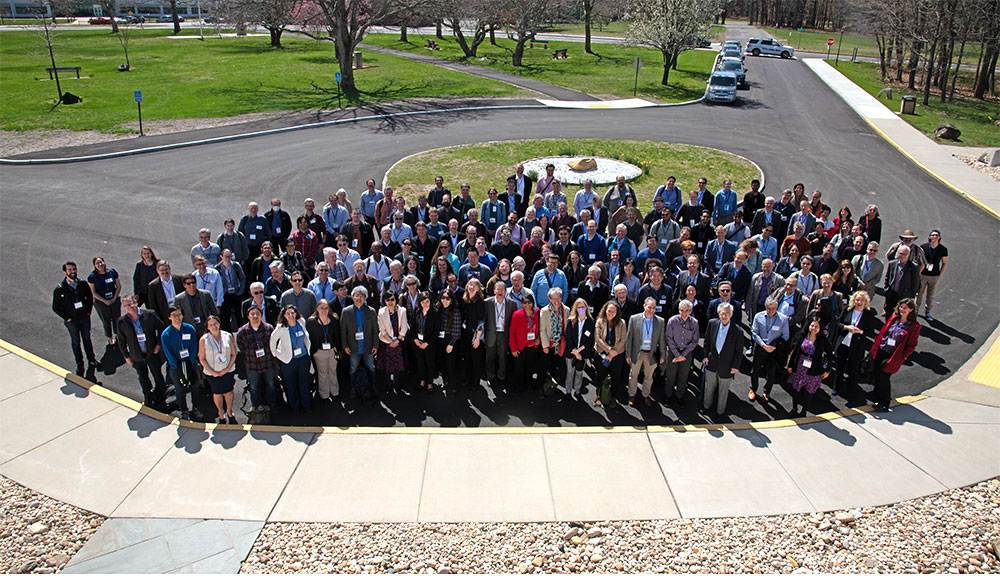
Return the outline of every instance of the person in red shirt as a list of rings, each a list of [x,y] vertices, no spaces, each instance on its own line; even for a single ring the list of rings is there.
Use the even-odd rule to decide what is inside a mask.
[[[534,297],[529,292],[525,292],[522,298],[522,309],[514,312],[511,321],[509,340],[511,353],[513,357],[513,378],[510,393],[521,392],[528,386],[532,388],[537,387],[537,377],[535,373],[537,369],[540,342],[539,321],[539,314],[535,306]]]
[[[888,411],[891,398],[891,388],[890,377],[897,372],[916,347],[919,339],[920,326],[917,320],[915,301],[911,298],[903,298],[896,305],[894,312],[888,319],[876,338],[870,352],[874,359],[874,372],[872,376],[875,390],[876,400],[874,407],[877,411]]]

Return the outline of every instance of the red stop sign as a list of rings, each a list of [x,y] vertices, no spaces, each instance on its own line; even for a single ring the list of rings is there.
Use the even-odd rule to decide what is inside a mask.
[[[829,38],[827,41],[828,46],[832,46],[835,42],[834,38]]]

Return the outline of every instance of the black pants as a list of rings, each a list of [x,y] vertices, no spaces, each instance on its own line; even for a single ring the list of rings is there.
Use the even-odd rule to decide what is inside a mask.
[[[224,297],[220,311],[220,322],[223,330],[235,333],[241,325],[241,305],[243,298],[242,294],[231,293],[227,293]]]
[[[422,382],[426,385],[432,385],[435,378],[435,374],[434,370],[435,364],[435,345],[430,343],[426,349],[421,349],[417,347],[414,341],[411,345],[411,357],[413,361],[411,374],[414,381],[418,383]]]
[[[779,369],[783,366],[783,362],[781,358],[781,348],[776,345],[774,352],[768,352],[758,345],[755,345],[751,378],[751,390],[756,393],[758,389],[758,380],[763,375],[765,379],[763,394],[770,396],[772,388],[776,380]]]
[[[485,340],[481,339],[477,348],[472,348],[472,337],[474,333],[470,332],[466,335],[463,335],[463,363],[467,384],[471,386],[479,386],[484,377],[486,364]]]
[[[880,348],[874,360],[875,369],[873,375],[874,391],[877,403],[884,406],[888,406],[892,398],[890,377],[891,379],[891,374],[884,371],[884,367],[891,355],[884,352]]]
[[[538,365],[541,352],[539,348],[535,347],[527,347],[519,352],[517,356],[513,358],[513,375],[508,390],[512,393],[521,392],[530,388],[536,388],[538,384],[535,375],[541,371]]]
[[[132,366],[137,375],[144,399],[143,404],[152,407],[164,402],[166,395],[166,386],[164,377],[162,371],[163,360],[157,355],[153,355],[143,362],[134,362]]]
[[[858,385],[860,378],[860,365],[864,357],[864,350],[860,348],[852,353],[850,346],[844,346],[842,345],[838,347],[835,362],[835,368],[832,375],[831,387],[836,390],[842,395],[854,388]],[[861,337],[857,335],[853,337]]]
[[[548,353],[542,352],[544,356],[544,373],[540,376],[543,383],[549,378],[553,380],[557,386],[565,384],[566,374],[566,365],[564,357],[558,354],[558,344],[550,347]]]
[[[105,305],[94,298],[94,307],[103,325],[105,337],[110,338],[114,335],[115,323],[121,315],[121,302],[120,298],[113,301],[111,305]]]
[[[443,382],[445,386],[457,386],[463,383],[459,369],[459,364],[460,344],[454,345],[451,354],[446,350],[450,341],[450,337],[445,339],[439,339],[437,345],[437,367],[440,369]]]
[[[603,362],[599,357],[594,360],[596,367],[596,372],[594,382],[597,394],[600,395],[600,387],[606,377],[610,376],[610,381],[613,389],[621,385],[627,385],[628,380],[627,367],[624,353],[615,356],[611,361],[609,366],[605,367]]]

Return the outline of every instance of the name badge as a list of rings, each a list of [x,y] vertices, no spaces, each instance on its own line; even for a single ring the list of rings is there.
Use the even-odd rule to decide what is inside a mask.
[[[439,336],[437,337],[444,339],[446,332],[443,330],[439,332]]]
[[[227,293],[231,293],[229,294],[235,293],[235,289],[234,287],[231,287],[227,288]]]
[[[263,229],[262,225],[256,225],[256,229],[258,230],[262,230]]]
[[[217,356],[217,361],[220,365],[224,365],[228,363],[228,357],[223,353],[219,353]]]
[[[502,332],[504,331],[504,327],[502,323],[497,325],[496,330],[498,332]]]
[[[314,224],[316,223],[316,219],[315,218],[311,218],[309,222],[311,223],[309,224]]]
[[[189,334],[182,334],[181,338],[183,342],[184,341],[190,341],[191,339],[191,335]]]
[[[896,345],[896,339],[891,337],[889,338],[887,338],[887,345],[891,347],[897,346]]]
[[[145,343],[146,341],[146,336],[144,333],[141,333],[137,334],[137,341],[140,343]]]
[[[781,216],[781,220],[783,221],[787,221],[788,218],[787,215],[782,214]]]
[[[594,260],[596,259],[596,254],[592,253],[590,254],[589,255],[589,259]]]
[[[110,277],[106,279],[106,283],[109,284],[113,283],[115,279]],[[929,270],[931,266],[929,264],[928,268]]]
[[[576,295],[578,292],[578,287],[575,287],[571,289],[571,293],[574,295]]]
[[[417,340],[422,341],[424,340],[424,336],[422,332],[418,332],[416,336]]]
[[[419,254],[418,257],[419,261],[422,262],[424,261],[424,256],[423,254]]]
[[[594,310],[594,307],[592,306],[588,306],[588,309],[591,314],[593,314]]]
[[[807,369],[812,367],[812,360],[808,358],[804,358],[806,359],[803,359],[803,367],[807,368]]]
[[[527,335],[527,341],[529,342],[533,342],[535,339],[535,333],[533,332],[529,332]]]
[[[364,335],[363,331],[360,331],[355,333],[355,337],[356,341],[361,341],[364,339]]]
[[[491,217],[490,220],[491,223],[495,223],[497,221],[496,217]]]
[[[200,316],[195,316],[193,319],[196,324],[201,322],[201,320]]]
[[[256,358],[261,358],[265,356],[265,350],[263,349],[256,349],[255,354]]]
[[[352,242],[352,247],[356,248],[358,245],[358,239],[353,239]]]
[[[325,342],[323,344],[322,342],[321,349],[324,350],[330,350],[332,347],[331,343]]]
[[[74,305],[74,309],[82,309],[83,307],[83,303],[81,302],[75,302]]]
[[[276,227],[275,230],[275,234],[281,234],[281,229],[280,227]]]
[[[250,240],[255,240],[256,238],[256,234],[250,234],[249,237]]]
[[[925,271],[929,272],[933,271],[934,265],[932,264],[927,264],[925,268]]]
[[[647,349],[651,348],[651,340],[647,339],[644,339],[642,343],[642,348]]]
[[[779,332],[781,327],[778,325],[774,325],[776,326],[772,326],[771,331],[773,332]]]
[[[589,337],[591,334],[591,332],[589,331],[584,331],[583,334],[585,337]]]
[[[703,246],[703,242],[698,242],[697,245],[698,248],[702,248]]]
[[[690,219],[689,221],[689,225],[690,227],[694,227],[696,223],[696,220],[694,219]]]
[[[179,352],[179,356],[181,359],[185,359],[189,357],[189,351],[185,349],[181,349]]]
[[[656,312],[661,312],[663,307],[662,305],[657,305],[656,308]]]
[[[293,352],[293,356],[298,356],[302,354],[302,348],[294,348]]]

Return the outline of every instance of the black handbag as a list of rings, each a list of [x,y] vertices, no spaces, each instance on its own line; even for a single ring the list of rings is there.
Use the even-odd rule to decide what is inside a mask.
[[[869,353],[865,355],[865,356],[861,363],[860,367],[860,371],[862,375],[870,375],[874,373],[875,369],[875,358]]]

